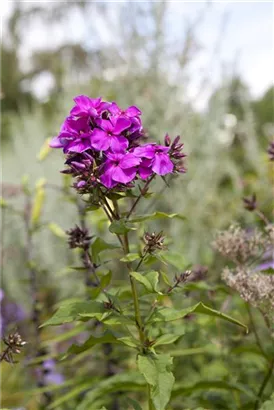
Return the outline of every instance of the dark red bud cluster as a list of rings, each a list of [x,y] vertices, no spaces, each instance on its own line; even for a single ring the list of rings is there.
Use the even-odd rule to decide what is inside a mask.
[[[66,232],[68,236],[68,242],[69,246],[71,249],[75,248],[79,248],[86,249],[89,247],[92,237],[91,235],[90,237],[87,229],[82,229],[78,226],[76,224],[75,228],[71,229]]]
[[[250,197],[244,197],[243,200],[244,208],[249,211],[254,211],[257,207],[256,194],[252,194],[252,196]]]

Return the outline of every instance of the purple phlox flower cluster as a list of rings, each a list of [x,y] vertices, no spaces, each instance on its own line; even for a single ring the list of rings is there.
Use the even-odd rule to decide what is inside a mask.
[[[59,135],[52,139],[50,146],[54,148],[62,148],[67,157],[65,163],[67,167],[63,172],[75,177],[75,187],[81,193],[91,192],[94,187],[100,185],[110,189],[115,188],[131,187],[133,182],[139,178],[145,180],[155,174],[163,176],[175,172],[186,172],[181,160],[186,156],[181,152],[184,145],[179,143],[180,136],[176,138],[173,143],[167,135],[165,139],[165,146],[154,143],[146,144],[142,143],[144,133],[141,118],[141,112],[135,105],[123,110],[114,102],[105,102],[100,98],[93,99],[82,95],[74,99],[75,105],[62,125]]]
[[[2,289],[0,289],[0,338],[7,332],[10,327],[18,327],[21,321],[23,321],[27,317],[26,313],[22,307],[18,304],[14,302],[9,300]]]

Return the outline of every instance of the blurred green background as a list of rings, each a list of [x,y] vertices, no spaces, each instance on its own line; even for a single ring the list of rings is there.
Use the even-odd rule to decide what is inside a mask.
[[[45,178],[48,185],[43,220],[54,222],[65,230],[73,226],[77,218],[77,210],[71,202],[63,202],[60,192],[53,187],[62,184],[61,170],[64,164],[61,151],[52,151],[44,161],[38,155],[46,139],[56,135],[63,120],[72,106],[72,97],[83,94],[116,102],[121,106],[137,105],[143,112],[143,123],[151,139],[162,142],[166,131],[173,137],[180,135],[185,145],[187,173],[173,180],[169,188],[160,180],[156,189],[159,194],[148,209],[180,213],[186,216],[186,222],[170,222],[162,227],[168,231],[171,248],[183,255],[189,265],[200,264],[209,266],[209,280],[218,280],[222,263],[215,255],[210,244],[216,230],[227,227],[234,220],[253,225],[253,216],[245,213],[241,204],[241,198],[256,191],[263,209],[270,217],[272,208],[271,171],[265,151],[273,135],[274,125],[273,105],[274,91],[271,81],[267,82],[269,67],[259,72],[255,80],[263,85],[253,84],[249,71],[258,61],[252,46],[271,52],[271,14],[273,5],[253,3],[225,8],[214,2],[195,3],[149,2],[100,2],[84,1],[57,2],[9,2],[3,20],[3,35],[1,47],[1,99],[2,197],[18,209],[25,209],[22,183],[28,179],[31,187],[41,178]],[[24,228],[20,217],[2,210],[2,239],[3,245],[1,258],[2,286],[9,298],[21,303],[28,310],[27,274],[24,267]],[[36,257],[43,273],[40,278],[41,287],[54,289],[54,301],[72,294],[78,282],[76,276],[68,277],[57,273],[74,260],[63,239],[56,237],[49,229],[39,230],[34,246]],[[253,20],[257,16],[264,30],[255,45],[253,25],[244,24],[245,19]],[[251,42],[237,42],[236,28],[244,34]],[[242,54],[254,57],[241,66],[240,62]],[[228,372],[220,367],[216,372]],[[207,340],[204,333],[201,338]]]

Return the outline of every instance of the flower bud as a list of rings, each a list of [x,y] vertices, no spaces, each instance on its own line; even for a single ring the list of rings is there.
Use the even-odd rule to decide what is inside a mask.
[[[170,146],[171,142],[171,139],[167,133],[165,136],[164,143],[165,141],[165,146]]]

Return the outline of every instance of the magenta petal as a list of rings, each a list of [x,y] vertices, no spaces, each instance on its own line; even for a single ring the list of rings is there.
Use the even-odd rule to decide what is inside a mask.
[[[152,169],[156,174],[161,175],[165,175],[172,172],[174,167],[174,166],[168,155],[160,153],[158,154],[156,154],[155,157],[153,164]]]
[[[130,106],[130,108],[129,106],[125,112],[126,115],[130,117],[134,117],[142,114],[142,112],[135,106]]]
[[[78,137],[78,135],[77,134],[73,132],[73,133],[65,131],[61,132],[58,136],[59,139],[68,140],[72,140]]]
[[[113,176],[113,172],[115,169],[116,168],[110,165],[106,171],[101,175],[100,180],[102,184],[108,188],[111,188],[118,184],[114,181],[112,177]]]
[[[94,129],[90,139],[91,146],[95,149],[99,151],[104,151],[108,149],[110,145],[110,140],[111,140],[107,133],[105,131],[97,129]]]
[[[138,157],[142,157],[150,159],[154,158],[155,154],[155,146],[151,144],[147,144],[142,146],[141,146],[134,149],[134,155]]]
[[[74,100],[77,105],[82,108],[88,108],[93,105],[92,102],[92,101],[89,97],[84,95],[81,95],[76,97],[75,96]]]
[[[119,164],[122,169],[125,169],[130,168],[136,166],[140,164],[141,160],[142,159],[138,158],[132,154],[129,153],[129,154],[123,156],[121,159]]]
[[[130,127],[131,123],[131,122],[128,118],[122,117],[121,117],[117,119],[113,132],[113,133],[117,135],[124,131],[126,129]]]
[[[86,139],[78,139],[68,143],[65,148],[66,148],[66,152],[75,152],[79,153],[83,152],[88,149],[91,148],[90,141]]]
[[[75,105],[70,111],[70,114],[73,116],[78,116],[82,111],[82,110],[79,106]]]
[[[134,179],[136,175],[136,168],[121,169],[118,165],[113,172],[112,179],[113,177],[113,180],[121,183],[126,184]]]
[[[126,150],[129,144],[128,140],[125,137],[117,135],[118,136],[112,135],[114,136],[109,137],[110,141],[110,146],[113,152],[118,153]]]
[[[109,105],[108,109],[112,115],[119,115],[121,112],[121,110],[118,105],[114,102],[112,102],[110,106]]]
[[[105,131],[111,133],[113,131],[114,127],[111,121],[102,119],[98,119],[97,123],[99,124],[97,125]]]
[[[61,148],[65,145],[60,141],[59,137],[55,136],[57,137],[53,137],[49,144],[50,147],[53,148]]]
[[[145,167],[141,166],[139,168],[139,174],[142,179],[146,179],[152,175],[153,173],[152,169],[150,168]]]

